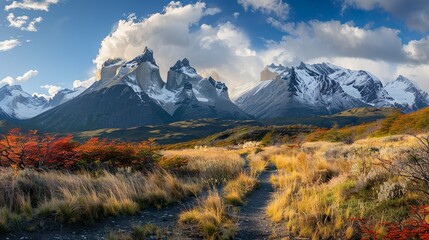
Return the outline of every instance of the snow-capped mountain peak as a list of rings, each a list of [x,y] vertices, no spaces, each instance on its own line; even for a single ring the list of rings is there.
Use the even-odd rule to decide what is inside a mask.
[[[183,60],[178,60],[174,66],[169,69],[172,71],[176,71],[174,72],[182,73],[190,77],[191,78],[200,77],[197,73],[196,69],[191,66],[188,59],[184,58]]]
[[[85,94],[100,90],[104,88],[108,88],[117,85],[126,85],[130,87],[140,96],[141,93],[152,94],[160,94],[165,84],[162,80],[160,75],[159,68],[155,61],[153,51],[146,46],[142,54],[127,62],[121,59],[117,59],[107,60],[97,72],[96,77],[96,81],[85,93]]]
[[[329,114],[356,107],[374,106],[379,107],[399,107],[406,111],[415,110],[429,105],[428,94],[419,89],[412,81],[402,76],[384,87],[381,80],[366,70],[351,70],[328,63],[309,64],[302,62],[296,67],[285,67],[272,64],[265,67],[261,74],[262,83],[237,98],[236,102],[242,109],[259,118],[285,117],[293,115]]]
[[[64,89],[60,91],[54,96],[50,99],[47,99],[43,96],[39,96],[36,94],[32,95],[24,91],[20,85],[6,85],[0,88],[0,112],[3,112],[7,114],[9,118],[16,119],[28,119],[36,116],[50,109],[68,101],[72,99],[77,96],[84,91],[84,88],[80,88],[76,90]]]
[[[401,108],[406,112],[413,111],[425,107],[429,105],[429,94],[422,90],[414,83],[409,79],[401,75],[399,75],[395,80],[387,83],[385,87],[386,90],[393,98],[391,102],[394,105]]]
[[[146,46],[142,54],[136,57],[128,63],[131,64],[135,63],[136,64],[140,64],[144,62],[149,62],[158,67],[158,66],[155,61],[153,54],[153,50],[152,50]]]
[[[44,111],[47,106],[47,99],[33,96],[28,93],[24,91],[20,85],[6,85],[0,88],[0,107],[9,117],[17,119],[26,119],[35,116],[40,113]]]

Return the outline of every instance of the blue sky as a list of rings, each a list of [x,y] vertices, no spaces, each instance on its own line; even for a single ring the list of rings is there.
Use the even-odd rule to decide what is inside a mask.
[[[114,57],[133,58],[147,45],[154,50],[156,59],[164,76],[169,67],[179,58],[188,57],[194,67],[203,74],[216,75],[230,86],[233,96],[258,83],[258,75],[264,65],[271,63],[294,65],[302,61],[311,62],[328,61],[348,68],[369,70],[385,82],[394,79],[397,75],[402,74],[418,82],[425,90],[429,89],[426,78],[429,74],[429,3],[425,0],[235,0],[221,0],[183,1],[179,2],[143,0],[2,0],[0,8],[0,79],[3,83],[21,84],[25,90],[31,93],[53,94],[58,88],[72,88],[74,80],[84,81],[93,78],[96,67],[104,60]]]

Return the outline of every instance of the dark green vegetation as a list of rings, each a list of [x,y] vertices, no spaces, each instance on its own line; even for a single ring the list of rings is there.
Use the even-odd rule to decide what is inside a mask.
[[[357,125],[364,123],[371,122],[384,118],[394,113],[398,112],[398,110],[391,108],[381,108],[366,107],[362,108],[357,108],[344,111],[333,115],[319,116],[300,118],[293,117],[287,118],[273,119],[265,120],[261,120],[264,125],[288,125],[299,124],[315,126],[323,128],[341,127]]]
[[[128,141],[141,141],[153,137],[158,144],[170,144],[186,142],[196,140],[192,144],[199,143],[202,145],[218,145],[223,146],[231,144],[239,144],[249,141],[259,141],[263,140],[264,143],[276,143],[283,142],[292,136],[292,138],[301,132],[306,134],[318,128],[326,128],[352,126],[374,121],[382,119],[395,113],[400,114],[394,109],[362,108],[348,110],[331,116],[323,116],[307,118],[295,118],[264,120],[232,120],[206,119],[190,120],[158,125],[148,125],[140,127],[126,128],[104,128],[88,131],[67,131],[49,132],[61,135],[72,134],[76,140],[81,141],[94,137],[113,139],[118,139]],[[20,128],[24,130],[38,129],[42,133],[43,129],[36,128],[26,122],[14,121],[2,121],[0,124],[0,132],[6,132],[11,128]],[[313,126],[315,127],[303,127],[303,125]]]
[[[304,136],[318,129],[315,127],[299,125],[287,125],[285,126],[241,126],[208,136],[204,138],[182,143],[172,144],[167,148],[187,148],[197,146],[216,146],[221,147],[241,144],[252,141],[261,142],[262,145],[267,145],[287,143],[299,143]]]
[[[257,126],[261,125],[260,123],[252,120],[245,120],[241,121],[231,120],[207,119],[201,119],[197,120],[193,120],[177,122],[163,125],[153,125],[142,127],[123,129],[116,128],[108,129],[102,129],[91,131],[78,132],[73,134],[78,139],[82,140],[94,137],[114,139],[121,139],[129,141],[141,141],[145,139],[152,138],[159,144],[169,144],[179,142],[183,142],[201,138],[239,126],[245,125],[246,126]]]

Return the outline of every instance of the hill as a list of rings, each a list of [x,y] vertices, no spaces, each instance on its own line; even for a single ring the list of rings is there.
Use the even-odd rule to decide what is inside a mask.
[[[397,111],[391,112],[385,119],[359,125],[340,128],[320,129],[306,136],[308,141],[317,141],[321,140],[330,141],[338,141],[349,142],[357,139],[361,139],[369,137],[376,137],[399,134],[415,134],[424,132],[429,130],[429,107],[407,114],[403,114]]]

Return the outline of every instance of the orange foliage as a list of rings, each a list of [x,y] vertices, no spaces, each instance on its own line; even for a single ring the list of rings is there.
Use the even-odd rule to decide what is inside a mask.
[[[154,165],[157,161],[159,157],[154,148],[155,144],[154,140],[151,140],[135,144],[118,141],[111,141],[104,139],[92,138],[81,144],[74,141],[72,136],[58,137],[47,134],[43,135],[37,134],[37,131],[30,131],[26,133],[22,133],[19,129],[11,129],[8,134],[4,134],[0,136],[0,165],[3,167],[11,167],[17,169],[31,168],[42,169],[62,169],[75,170],[82,167],[90,170],[101,166],[111,169],[127,167],[131,167],[137,170],[146,170]]]

